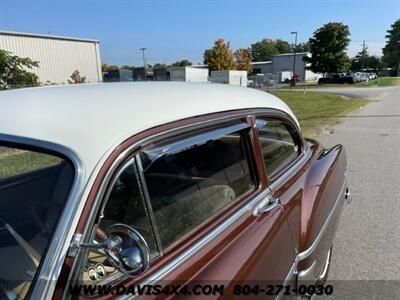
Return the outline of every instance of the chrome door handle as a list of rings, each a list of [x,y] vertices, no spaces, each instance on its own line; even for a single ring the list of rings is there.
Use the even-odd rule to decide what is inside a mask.
[[[259,216],[269,211],[270,211],[276,207],[281,203],[280,199],[271,195],[269,195],[259,203],[256,207],[253,212],[253,215],[258,216]]]

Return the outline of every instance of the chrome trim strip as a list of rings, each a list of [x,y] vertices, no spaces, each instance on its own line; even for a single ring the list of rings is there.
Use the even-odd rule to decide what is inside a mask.
[[[291,268],[284,281],[283,285],[287,285],[293,275],[296,274],[297,270],[298,260],[297,256],[294,261]]]
[[[298,275],[298,281],[307,281],[311,282],[317,279],[317,274],[315,274],[316,263],[318,262],[314,261],[313,262],[310,267],[305,270],[302,270]]]
[[[150,200],[150,196],[148,191],[147,184],[144,177],[143,168],[140,156],[140,154],[136,154],[136,161],[138,170],[137,174],[138,178],[140,181],[141,188],[143,189],[143,195],[146,206],[147,212],[149,217],[150,225],[152,228],[156,242],[157,247],[160,257],[163,257],[163,250],[160,235],[159,237],[159,232],[157,228],[157,224],[154,215],[151,202]]]
[[[238,121],[237,123],[219,128],[212,129],[202,133],[197,134],[194,136],[186,137],[177,141],[170,141],[166,143],[162,143],[161,145],[155,145],[155,147],[150,146],[150,149],[144,149],[143,152],[147,154],[148,152],[152,154],[151,157],[151,161],[154,161],[166,154],[174,154],[182,149],[189,149],[190,147],[200,145],[212,139],[213,140],[221,138],[223,136],[246,129],[249,129],[251,126],[243,121]],[[150,168],[146,165],[146,169]]]
[[[326,275],[328,271],[331,259],[331,252],[332,250],[330,249],[327,255],[326,262],[325,261],[324,267],[321,273],[318,277],[318,280],[321,280],[326,277]]]
[[[297,273],[297,267],[299,262],[304,259],[311,255],[316,248],[330,222],[339,203],[341,198],[345,199],[344,198],[344,192],[347,185],[347,177],[342,186],[341,191],[338,196],[334,205],[327,219],[317,237],[314,241],[312,245],[306,250],[298,254],[285,280],[283,286],[287,285],[290,279],[293,275]],[[310,277],[311,272],[314,272],[316,262],[314,261],[310,267],[306,270],[301,271],[298,275],[298,280],[302,280],[301,277],[305,278]],[[282,295],[281,293],[277,295],[276,299],[281,299]],[[328,258],[329,260],[330,253],[329,251]],[[325,269],[324,267],[324,271],[326,271]]]
[[[75,170],[75,178],[68,198],[63,211],[49,245],[44,260],[36,277],[37,280],[30,295],[31,299],[43,299],[52,297],[55,287],[57,279],[59,275],[67,253],[64,249],[64,244],[71,242],[66,240],[68,235],[69,230],[73,221],[72,217],[78,208],[80,199],[83,189],[84,168],[80,159],[72,150],[62,145],[40,140],[30,138],[0,134],[0,140],[13,143],[41,148],[45,150],[47,149],[61,154],[70,159],[74,166]]]
[[[316,238],[309,248],[302,252],[298,254],[298,256],[299,260],[303,260],[310,256],[317,247],[333,217],[335,212],[338,207],[340,202],[342,202],[339,200],[344,200],[344,194],[346,189],[347,183],[347,179],[345,179],[340,192],[332,209],[322,228],[321,229]]]
[[[289,285],[289,281],[291,280],[293,276],[295,276],[297,272],[298,258],[296,257],[294,262],[293,262],[292,266],[289,271],[283,283],[283,286],[285,286]],[[283,289],[281,289],[281,290],[278,295],[274,298],[278,300],[281,299],[283,295],[285,290]]]
[[[132,165],[135,167],[135,158],[131,158],[126,162],[125,163],[118,172],[110,183],[109,186],[109,188],[105,195],[104,199],[109,199],[110,196],[113,188],[115,185],[118,179],[125,170]],[[100,207],[99,212],[99,219],[105,218],[104,217],[104,210],[106,206],[107,203],[106,202],[108,201],[104,201]]]

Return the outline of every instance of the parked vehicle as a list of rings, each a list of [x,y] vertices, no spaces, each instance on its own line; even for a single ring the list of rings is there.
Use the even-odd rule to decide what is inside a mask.
[[[328,76],[324,77],[318,79],[318,84],[329,83],[344,83],[343,76],[342,74],[338,74],[334,73],[336,74],[329,74]]]
[[[378,78],[377,77],[376,73],[368,73],[368,74],[370,80],[374,79]]]
[[[179,281],[179,285],[203,281],[214,282],[252,284],[256,282],[290,285],[293,289],[305,282],[309,284],[323,282],[327,277],[334,237],[345,198],[349,196],[346,178],[346,154],[341,144],[327,150],[317,141],[304,139],[294,113],[275,96],[251,89],[221,84],[155,83],[112,83],[104,85],[85,85],[6,91],[0,94],[1,111],[0,158],[0,266],[0,296],[7,298],[56,299],[69,297],[70,285],[81,283],[92,285],[108,284],[113,290],[134,284],[162,284]]]
[[[361,82],[361,76],[359,72],[357,73],[350,72],[346,72],[346,73],[342,78],[344,83],[349,83],[351,84]]]

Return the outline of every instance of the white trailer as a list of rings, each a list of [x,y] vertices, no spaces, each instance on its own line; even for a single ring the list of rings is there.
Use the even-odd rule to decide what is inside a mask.
[[[169,68],[170,76],[170,80],[173,81],[177,81],[196,82],[208,82],[208,69],[201,68],[187,67],[171,67],[173,68]]]
[[[280,83],[284,82],[288,82],[287,81],[292,79],[292,71],[282,71],[278,73],[279,75],[279,81]]]
[[[213,71],[211,72],[210,81],[214,83],[221,83],[242,86],[246,87],[248,82],[247,75],[247,71],[227,70],[223,70],[219,71]]]

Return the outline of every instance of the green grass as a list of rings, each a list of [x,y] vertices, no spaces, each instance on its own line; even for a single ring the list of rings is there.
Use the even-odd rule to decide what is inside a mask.
[[[54,165],[55,165],[61,162],[60,158],[51,155],[40,153],[13,149],[5,147],[0,147],[0,179],[16,175],[25,173]]]
[[[400,85],[400,77],[380,77],[378,78],[373,80],[369,80],[368,83],[364,82],[358,83],[353,86],[361,87],[359,86],[370,87],[378,87],[393,86]]]
[[[335,84],[317,84],[316,82],[301,84],[291,88],[294,89],[304,89],[304,85],[306,89],[323,88],[338,88],[371,87],[380,87],[395,86],[400,85],[400,77],[379,77],[379,78],[371,80],[367,82],[362,82],[354,84],[350,84],[346,83],[342,84],[339,83]]]
[[[371,101],[360,99],[345,99],[339,96],[325,93],[314,92],[302,93],[298,91],[278,91],[273,93],[283,100],[293,111],[299,120],[302,131],[305,137],[312,138],[316,136],[323,130],[328,128],[350,113],[359,109]]]

